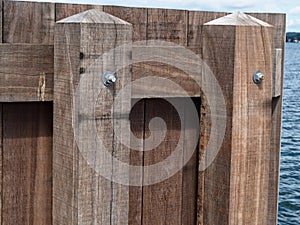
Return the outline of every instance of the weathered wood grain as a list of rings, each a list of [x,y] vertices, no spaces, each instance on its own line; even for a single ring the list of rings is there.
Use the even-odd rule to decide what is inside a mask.
[[[166,223],[176,225],[180,225],[182,216],[182,191],[183,193],[182,184],[182,171],[180,171],[168,179],[163,181],[160,183],[143,187],[143,225],[158,224],[162,224]],[[179,148],[183,148],[183,143],[178,143],[181,129],[180,119],[176,111],[172,106],[172,105],[165,100],[155,99],[150,99],[146,101],[145,121],[145,125],[149,124],[152,118],[159,117],[163,119],[167,126],[166,135],[164,141],[156,148],[150,151],[144,152],[144,165],[147,166],[155,164],[163,160],[173,152],[179,144]],[[163,134],[163,130],[157,129],[150,131],[146,128],[145,133],[145,137],[150,137],[153,142],[157,142]],[[181,159],[174,163],[182,164],[183,154]],[[164,171],[157,171],[157,173],[161,173]],[[144,146],[147,149],[151,146]],[[148,141],[148,145],[152,143]],[[152,176],[156,176],[153,173]]]
[[[2,224],[2,203],[3,205],[2,197],[3,189],[2,191],[3,183],[3,129],[3,105],[4,104],[0,103],[0,153],[1,151],[0,158],[0,178],[1,176],[0,183],[0,191],[1,195],[0,202],[0,224]]]
[[[272,99],[272,83],[273,47],[272,43],[273,37],[273,29],[268,27],[253,27],[252,29],[245,27],[238,27],[237,32],[236,59],[244,63],[236,64],[235,69],[236,73],[234,93],[235,97],[234,103],[233,116],[237,118],[233,122],[233,131],[234,139],[232,158],[234,163],[232,163],[232,196],[231,200],[232,218],[232,223],[244,223],[267,224],[269,176],[271,121]],[[250,75],[256,70],[261,70],[267,75],[261,87],[253,87],[253,83]],[[256,60],[249,60],[250,56],[255,54]],[[247,79],[247,84],[241,83]],[[240,151],[246,149],[245,153]],[[256,118],[259,114],[259,119]]]
[[[113,161],[104,161],[96,156],[92,163],[86,159],[89,153],[78,148],[86,147],[92,151],[98,148],[129,164],[130,157],[129,149],[119,144],[115,136],[123,132],[122,138],[130,138],[126,129],[125,120],[121,116],[129,113],[130,105],[130,97],[124,95],[120,104],[111,111],[112,105],[117,92],[130,82],[131,78],[129,68],[124,68],[116,73],[117,81],[113,89],[104,86],[101,81],[102,75],[105,71],[115,71],[128,61],[130,55],[125,48],[118,54],[114,54],[105,61],[99,61],[100,55],[120,45],[131,42],[132,28],[130,24],[103,12],[96,10],[90,10],[59,21],[55,31],[55,82],[54,113],[54,176],[54,200],[54,212],[55,224],[88,224],[92,223],[103,224],[126,224],[128,220],[129,190],[128,186],[123,186],[106,179],[99,174],[99,166],[110,165]],[[77,127],[78,131],[74,130],[72,126],[72,121],[76,120],[73,115],[76,86],[83,77],[90,77],[98,82],[92,84],[97,86],[99,92],[93,94],[93,104],[89,105],[83,97],[96,90],[84,83],[80,87],[82,102],[79,102],[79,111],[81,116]],[[96,135],[103,141],[104,148],[97,145],[94,140],[95,136],[89,135],[88,131],[94,127],[90,120],[95,112],[97,131]],[[79,142],[75,143],[74,131],[78,133],[86,140],[90,140],[85,147]],[[69,177],[63,177],[59,174],[62,169],[70,171]],[[66,143],[61,137],[69,135],[70,142]],[[68,164],[63,163],[62,158],[65,154],[68,159]],[[117,174],[119,165],[112,165]],[[91,110],[95,103],[95,111]],[[62,205],[69,210],[63,210]]]
[[[128,224],[133,225],[142,225],[143,199],[143,185],[139,186],[129,186],[129,213]],[[130,124],[133,135],[140,140],[140,150],[143,150],[143,141],[145,138],[145,100],[143,99],[138,101],[134,106],[133,104],[130,114]],[[131,150],[130,155],[130,165],[140,166],[144,165],[144,155],[142,151]],[[136,178],[143,184],[143,168],[141,166],[140,170],[140,176]]]
[[[3,3],[4,2],[0,1],[0,10],[1,8],[0,15],[0,42],[1,44],[3,40],[2,40],[3,26],[2,28],[3,22],[2,23],[3,17],[2,13],[3,15],[3,10],[1,9],[3,9],[2,6],[3,8]]]
[[[173,42],[186,47],[187,39],[187,23],[188,19],[187,15],[187,11],[181,10],[156,9],[155,9],[148,9],[147,14],[148,12],[147,27],[147,40],[151,40],[153,39]]]
[[[53,44],[53,29],[55,21],[55,7],[53,3],[29,2],[7,1],[3,1],[3,43],[20,43],[43,44]]]
[[[231,162],[232,136],[231,132],[233,100],[234,71],[235,43],[235,28],[232,26],[207,26],[203,25],[203,60],[210,68],[220,85],[223,93],[226,105],[226,128],[225,137],[218,137],[224,140],[216,158],[211,165],[199,176],[198,183],[198,208],[197,223],[202,225],[219,224],[229,224],[230,179]],[[201,129],[205,131],[201,131],[200,142],[200,160],[203,160],[203,156],[206,151],[207,140],[211,138],[210,129],[211,124],[210,117],[209,105],[201,99]]]
[[[183,166],[182,170],[182,174],[183,178],[182,183],[182,216],[181,225],[192,225],[197,224],[197,201],[198,189],[197,191],[198,183],[198,177],[199,147],[199,143],[198,145],[189,161]],[[185,122],[184,127],[184,139],[185,141],[183,155],[183,161],[186,161],[188,154],[189,149],[193,148],[193,146],[189,146],[189,141],[187,141],[200,134],[196,127],[199,127],[195,123],[189,125]],[[201,102],[199,98],[193,98],[194,103],[200,117]],[[185,116],[184,121],[189,120],[187,109],[188,111],[187,103],[183,100],[185,109],[184,114]]]
[[[75,89],[80,77],[79,72],[80,68],[87,68],[100,53],[90,45],[86,47],[79,47],[84,42],[90,42],[89,38],[79,40],[72,36],[82,33],[83,27],[72,26],[69,24],[71,28],[67,31],[69,40],[62,38],[59,52],[61,62],[56,63],[65,68],[59,73],[63,75],[56,82],[56,86],[59,91],[59,102],[55,113],[61,118],[56,118],[55,129],[64,134],[55,137],[58,142],[57,151],[54,157],[56,165],[55,180],[57,185],[55,189],[58,194],[54,200],[57,207],[54,211],[56,224],[70,224],[106,221],[110,218],[115,221],[112,217],[105,215],[120,215],[124,212],[116,204],[128,202],[121,197],[127,190],[120,186],[103,181],[93,171],[78,154],[72,131],[71,115],[64,113],[72,111],[72,97],[68,96]],[[186,46],[208,62],[216,74],[226,98],[229,113],[227,123],[232,125],[233,97],[231,93],[234,89],[232,81],[223,74],[234,74],[231,68],[227,68],[235,58],[237,54],[231,51],[236,45],[229,40],[234,34],[234,41],[237,40],[237,30],[226,29],[215,33],[216,43],[206,40],[207,48],[203,48],[202,40],[204,33],[202,25],[210,20],[220,18],[228,13],[186,11],[174,10],[131,8],[125,7],[104,6],[102,10],[133,24],[133,41],[159,39],[176,43],[182,46]],[[53,84],[53,65],[51,71],[44,74],[44,65],[50,63],[46,56],[50,51],[42,51],[42,45],[36,53],[32,53],[28,50],[34,46],[21,47],[10,46],[11,50],[1,50],[1,70],[6,71],[0,74],[1,88],[5,93],[0,91],[0,101],[51,101],[53,92],[51,88]],[[97,8],[101,10],[103,6],[38,3],[0,1],[4,8],[3,19],[3,41],[9,43],[25,43],[49,45],[53,44],[53,22],[91,8]],[[227,128],[224,145],[214,163],[204,172],[198,172],[198,207],[197,211],[199,224],[225,224],[233,214],[228,213],[230,196],[230,177],[232,155],[228,152],[233,142],[229,128]],[[278,85],[276,97],[272,101],[272,113],[271,146],[268,153],[269,159],[254,155],[258,161],[264,161],[263,166],[258,167],[268,172],[264,163],[269,160],[268,207],[268,214],[267,225],[276,225],[278,197],[278,182],[282,102],[282,87]],[[203,154],[203,150],[209,138],[209,108],[198,86],[193,82],[189,80],[185,73],[171,66],[151,62],[132,66],[132,80],[138,79],[142,76],[163,76],[174,81],[184,87],[191,96],[202,96],[201,115],[201,137],[199,160]],[[274,48],[282,49],[282,57],[284,57],[285,15],[281,14],[257,13],[249,14],[274,26]],[[142,217],[142,202],[141,187],[129,189],[129,201],[130,206],[139,205],[135,209],[129,211],[129,221],[136,225]],[[107,144],[115,156],[126,161],[128,149],[119,146],[112,137],[108,134]],[[119,121],[113,125],[102,117],[101,112],[97,121],[100,136],[105,133],[112,133],[112,126],[122,128],[125,123]],[[187,170],[189,175],[183,170],[182,191],[193,181],[192,170]],[[118,199],[119,203],[114,202],[104,210],[91,201],[95,198],[101,199],[104,207],[112,199]],[[266,186],[264,174],[260,185],[253,183],[253,190],[248,183],[246,189],[253,192]],[[182,211],[181,219],[183,223],[192,219],[192,211]],[[281,67],[273,70],[282,85],[283,73],[283,59]],[[141,154],[131,154],[131,162],[140,164]],[[96,193],[101,187],[113,190],[110,195]],[[246,221],[250,215],[258,221],[252,211],[246,216],[242,216],[242,221]],[[251,211],[251,207],[247,210],[244,206],[239,208],[243,215]],[[88,51],[80,62],[78,57],[80,51]],[[181,208],[185,208],[184,204],[192,205],[190,196],[186,202],[182,202]],[[112,101],[106,94],[106,98],[99,97],[99,100]],[[78,203],[78,192],[85,201]],[[244,98],[238,97],[235,101],[245,103]],[[264,203],[260,204],[261,213],[265,212]],[[173,92],[175,96],[180,97],[181,93]],[[224,59],[216,59],[219,53]],[[62,37],[66,28],[61,28]],[[250,171],[250,177],[254,178],[254,173]],[[256,135],[252,133],[247,131],[247,135]],[[66,78],[71,72],[73,77]],[[137,135],[142,133],[136,128]],[[24,64],[24,60],[28,60],[29,64]],[[240,163],[244,165],[253,165],[249,163]],[[250,178],[246,178],[247,182],[252,182]],[[264,116],[267,111],[260,111]],[[259,145],[254,140],[252,145]],[[84,215],[89,216],[86,221]],[[233,166],[239,167],[236,162]],[[138,197],[134,200],[136,192]],[[83,211],[80,215],[79,208]],[[235,181],[239,184],[243,181]],[[185,175],[188,180],[184,181]],[[119,148],[120,152],[114,150]]]
[[[20,44],[16,44],[12,45],[8,44],[0,44],[0,51],[0,101],[5,102],[30,101],[53,101],[53,75],[54,71],[53,54],[53,45],[42,45]]]
[[[225,141],[224,145],[231,143],[231,151],[228,153],[230,165],[227,165],[227,169],[225,173],[230,173],[230,195],[227,195],[227,208],[223,209],[228,216],[224,222],[217,221],[218,218],[210,216],[210,221],[206,224],[221,224],[225,223],[234,224],[267,224],[269,172],[269,150],[270,148],[272,97],[271,89],[272,85],[272,62],[273,58],[272,53],[273,28],[269,26],[255,25],[256,21],[251,22],[252,18],[248,16],[249,25],[245,24],[245,20],[242,22],[236,21],[236,26],[226,26],[219,20],[213,21],[203,27],[207,35],[204,43],[207,48],[206,54],[210,55],[208,62],[221,60],[225,54],[232,63],[227,64],[221,67],[219,62],[219,69],[226,68],[231,65],[232,72],[228,74],[233,77],[234,82],[232,83],[233,99],[225,98],[230,107],[233,119],[232,122],[231,138]],[[252,80],[252,73],[258,70],[264,71],[266,78],[261,86],[256,86]],[[225,40],[233,40],[232,44],[227,46],[227,51],[220,52],[220,46],[224,46]],[[217,200],[211,199],[212,204],[217,207]],[[219,72],[212,66],[212,68],[217,77]],[[219,197],[220,193],[217,191],[215,197]],[[221,38],[216,35],[221,32],[222,34]],[[234,50],[230,55],[226,52]],[[221,174],[217,169],[214,173]],[[256,58],[251,58],[254,54]],[[258,120],[256,115],[260,115]],[[216,208],[210,212],[219,209]]]
[[[74,137],[72,125],[72,107],[74,90],[79,81],[80,55],[80,24],[68,24],[67,28],[64,24],[59,24],[55,27],[54,54],[54,82],[54,92],[53,129],[53,214],[53,224],[61,225],[72,224],[78,224],[78,151]]]
[[[281,77],[282,79],[282,70],[283,72],[282,65],[283,65],[282,60],[283,55],[282,54],[282,49],[277,49],[276,47],[275,52],[275,57],[273,65],[274,69],[273,70],[273,81],[272,96],[275,97],[281,96],[282,90],[282,86],[283,88]]]
[[[147,39],[146,35],[147,25],[147,9],[145,8],[134,8],[128,7],[108,6],[104,6],[103,9],[104,12],[108,13],[117,17],[132,24],[133,28],[133,42],[145,40]]]
[[[52,224],[52,160],[52,103],[7,103],[3,105],[3,151],[2,174],[3,178],[2,183],[2,224],[22,224],[31,225]]]
[[[103,10],[103,6],[98,5],[94,5],[76,4],[59,3],[55,3],[55,21],[59,21],[60,20],[74,15],[85,11],[91,9]]]
[[[202,39],[202,25],[205,23],[224,16],[228,14],[227,13],[217,12],[210,12],[192,11],[188,11],[188,25],[187,40],[187,44],[188,48],[194,52],[202,57],[202,44],[203,46]]]
[[[279,180],[280,155],[281,137],[282,115],[282,100],[284,72],[284,63],[286,31],[286,14],[262,13],[257,13],[255,14],[250,14],[260,19],[265,21],[274,26],[274,49],[282,49],[282,54],[281,79],[281,83],[280,96],[273,98],[272,103],[272,120],[271,139],[269,175],[270,179],[269,182],[268,209],[268,225],[273,225],[277,223],[278,211]],[[275,75],[275,68],[273,68],[273,72]]]

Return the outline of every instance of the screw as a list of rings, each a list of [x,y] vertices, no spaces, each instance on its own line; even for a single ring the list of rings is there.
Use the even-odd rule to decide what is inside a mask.
[[[108,71],[104,73],[102,79],[103,83],[106,87],[110,87],[114,85],[113,84],[116,82],[116,78],[114,73],[109,71]]]
[[[261,84],[264,79],[265,76],[264,75],[261,71],[256,71],[253,75],[253,82],[256,84]]]

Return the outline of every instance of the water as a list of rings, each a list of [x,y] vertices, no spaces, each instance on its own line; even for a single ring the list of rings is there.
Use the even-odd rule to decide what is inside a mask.
[[[287,43],[286,47],[285,68],[284,94],[283,103],[283,120],[282,135],[281,154],[280,177],[279,209],[278,225],[300,225],[300,44]]]

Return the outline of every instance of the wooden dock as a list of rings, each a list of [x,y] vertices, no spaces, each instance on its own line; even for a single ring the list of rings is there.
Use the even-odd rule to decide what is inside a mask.
[[[237,225],[277,225],[278,189],[282,105],[283,73],[286,19],[284,14],[264,13],[238,13],[210,12],[164,9],[34,2],[0,1],[0,87],[0,153],[1,172],[0,225],[78,225],[89,224],[112,225]],[[116,72],[117,82],[109,88],[95,82],[99,95],[94,97],[98,107],[91,112],[86,101],[82,100],[79,111],[84,114],[78,121],[87,130],[95,128],[90,123],[90,116],[94,116],[98,136],[109,153],[122,162],[137,166],[148,166],[166,159],[180,142],[180,131],[184,131],[180,163],[184,161],[189,148],[188,140],[199,133],[200,139],[193,154],[176,174],[157,184],[134,186],[119,184],[101,176],[81,152],[74,125],[76,89],[85,75],[100,76],[107,71]],[[214,75],[224,96],[226,128],[223,135],[213,120],[216,115],[213,106],[221,105],[219,93],[213,85],[209,94],[183,70],[159,61],[150,61],[130,64],[145,56],[145,52],[133,44],[132,48],[120,48],[106,63],[95,64],[99,57],[120,46],[143,41],[149,46],[152,40],[166,41],[178,47],[162,46],[158,53],[176,52],[176,48],[185,48],[203,61]],[[183,90],[153,85],[153,96],[151,87],[141,85],[137,90],[121,96],[121,104],[110,110],[118,93],[129,84],[144,77],[165,78],[180,86]],[[158,140],[162,131],[156,129],[152,134],[148,125],[155,117],[160,117],[166,122],[167,130],[163,143],[150,151],[145,151],[151,142],[142,142],[149,137],[154,142]],[[187,93],[195,106],[200,120],[199,126],[190,126],[181,123],[188,120],[187,101],[183,93]],[[207,167],[202,166],[203,161],[208,164],[206,148],[211,139],[223,141],[217,154]],[[139,151],[133,150],[120,143],[117,134],[131,143],[130,130],[139,140]],[[88,140],[88,148],[98,148],[89,133],[79,132],[82,140]],[[182,120],[172,105],[163,98],[171,98],[178,103],[184,115]],[[260,70],[265,76],[261,84],[253,83],[253,74]],[[202,67],[196,79],[202,84],[209,81]],[[81,86],[83,93],[89,94],[92,86]],[[141,93],[147,87],[151,97],[143,97]],[[141,168],[141,179],[144,183],[147,173]],[[175,53],[169,57],[174,64],[178,64]],[[195,65],[192,61],[186,60],[187,70]],[[142,98],[136,105],[132,104],[137,98]],[[212,147],[218,148],[217,142],[213,142]],[[111,163],[103,160],[102,165]],[[161,92],[155,92],[158,86]],[[130,127],[126,126],[130,118]]]

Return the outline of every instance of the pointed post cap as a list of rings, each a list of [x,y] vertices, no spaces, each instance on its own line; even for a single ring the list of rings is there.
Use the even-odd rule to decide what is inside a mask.
[[[121,19],[104,12],[96,9],[91,9],[78,14],[76,14],[61,20],[56,23],[74,23],[87,24],[91,23],[96,24],[116,24],[131,25],[131,24]]]
[[[211,21],[204,24],[205,25],[223,25],[242,26],[256,26],[271,27],[273,26],[269,24],[256,18],[241,12],[236,12],[225,16]]]

